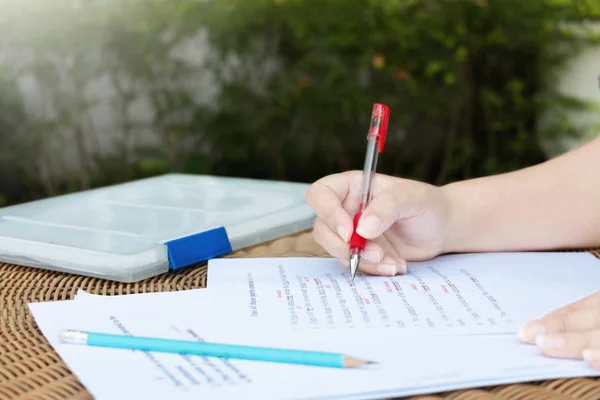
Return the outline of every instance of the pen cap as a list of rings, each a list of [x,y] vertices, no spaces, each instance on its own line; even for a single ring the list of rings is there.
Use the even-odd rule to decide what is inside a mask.
[[[389,109],[386,105],[379,103],[375,103],[373,108],[370,127],[369,130],[368,139],[373,138],[378,140],[378,152],[381,153],[384,148],[387,133],[389,118]]]

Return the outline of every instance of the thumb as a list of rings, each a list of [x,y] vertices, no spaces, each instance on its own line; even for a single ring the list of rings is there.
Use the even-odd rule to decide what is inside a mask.
[[[365,209],[358,223],[356,230],[358,234],[366,239],[374,239],[380,236],[392,225],[399,220],[417,216],[421,212],[422,206],[423,191],[411,185],[400,185],[398,184],[374,196],[369,204]]]

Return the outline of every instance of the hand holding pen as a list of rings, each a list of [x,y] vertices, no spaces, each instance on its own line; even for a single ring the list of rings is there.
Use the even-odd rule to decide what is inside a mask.
[[[375,104],[367,137],[367,149],[363,171],[351,171],[330,175],[320,179],[311,185],[306,194],[306,199],[317,215],[313,231],[314,239],[331,255],[350,268],[353,277],[359,270],[368,274],[390,276],[404,274],[407,269],[407,260],[422,260],[431,258],[441,253],[447,236],[449,205],[442,190],[430,184],[376,173],[377,161],[384,147],[389,119],[389,110],[384,104]]]

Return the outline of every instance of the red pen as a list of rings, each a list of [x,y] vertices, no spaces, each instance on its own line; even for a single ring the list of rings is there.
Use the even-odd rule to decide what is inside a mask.
[[[354,226],[353,233],[350,240],[350,249],[351,251],[350,262],[351,277],[353,281],[359,267],[360,259],[365,247],[366,239],[356,233],[356,229],[361,216],[370,201],[372,182],[376,172],[378,156],[383,150],[386,137],[389,119],[389,109],[385,104],[376,103],[373,107],[369,132],[367,138],[368,142],[363,170],[363,177],[361,193],[361,200],[358,211],[354,217]]]

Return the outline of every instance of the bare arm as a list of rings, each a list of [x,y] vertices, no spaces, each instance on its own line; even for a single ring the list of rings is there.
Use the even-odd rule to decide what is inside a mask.
[[[546,250],[570,248],[580,248],[600,246],[600,137],[585,145],[539,165],[517,171],[499,175],[452,183],[441,188],[451,205],[450,230],[443,252],[519,251],[524,250]]]

